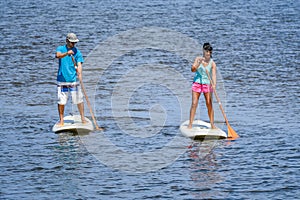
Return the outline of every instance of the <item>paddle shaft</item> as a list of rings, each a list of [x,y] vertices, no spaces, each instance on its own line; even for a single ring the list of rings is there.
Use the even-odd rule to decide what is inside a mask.
[[[228,137],[236,138],[239,137],[237,133],[232,129],[229,123],[226,115],[222,105],[215,88],[213,88],[213,91],[220,108],[221,111],[225,120],[226,124],[228,128]],[[212,80],[207,69],[205,69],[211,85],[213,86],[214,85]]]
[[[229,124],[224,110],[222,106],[221,102],[219,98],[215,88],[213,88],[213,91],[219,105],[220,109],[221,110],[226,123],[227,124]],[[207,69],[205,69],[210,82],[212,86],[214,85],[212,80]]]
[[[88,107],[92,117],[94,123],[97,130],[98,130],[102,129],[100,128],[99,127],[94,116],[90,103],[90,102],[86,93],[86,91],[84,87],[83,82],[81,78],[79,78],[80,83],[81,87],[82,90],[86,100]],[[72,60],[75,68],[77,71],[77,64],[73,55],[71,55]]]

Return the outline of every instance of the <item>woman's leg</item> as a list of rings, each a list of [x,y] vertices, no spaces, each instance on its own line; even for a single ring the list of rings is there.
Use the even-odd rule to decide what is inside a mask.
[[[205,98],[206,102],[207,109],[208,111],[208,115],[210,120],[211,128],[214,128],[212,129],[216,128],[214,124],[214,112],[212,102],[212,93],[210,92],[206,92],[208,93],[204,93]]]
[[[201,93],[196,92],[192,91],[192,102],[190,110],[190,121],[188,127],[190,129],[192,128],[192,124],[194,120],[195,115],[198,104],[199,98]]]

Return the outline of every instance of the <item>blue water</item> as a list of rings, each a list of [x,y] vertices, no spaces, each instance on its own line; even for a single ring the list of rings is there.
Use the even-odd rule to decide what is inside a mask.
[[[299,41],[300,31],[300,3],[296,1],[195,1],[67,1],[18,1],[8,0],[0,2],[0,45],[1,77],[0,92],[1,96],[0,181],[0,199],[297,199],[300,195],[299,129],[300,97],[300,45]],[[201,45],[208,40],[214,47],[213,57],[221,75],[220,92],[230,124],[241,137],[235,141],[193,141],[180,135],[178,129],[182,119],[181,113],[189,109],[190,102],[190,85],[193,75],[189,70],[194,58],[201,53]],[[81,40],[77,45],[85,57],[84,78],[99,125],[106,129],[102,132],[93,132],[87,135],[55,134],[50,130],[58,118],[56,100],[56,81],[57,61],[54,57],[56,46],[64,44],[67,32],[75,32]],[[196,118],[208,120],[202,96]],[[68,104],[66,114],[77,112],[76,108]],[[222,121],[222,115],[215,105],[216,119]],[[91,117],[86,105],[85,114]],[[180,100],[188,98],[182,105]],[[226,126],[220,126],[227,132]]]

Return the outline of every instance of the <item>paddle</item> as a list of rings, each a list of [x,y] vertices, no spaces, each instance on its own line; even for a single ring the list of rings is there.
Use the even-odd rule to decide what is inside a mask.
[[[87,104],[91,115],[94,123],[97,130],[103,130],[103,129],[99,127],[94,116],[90,103],[90,102],[86,93],[86,91],[84,87],[82,79],[79,79],[81,87],[81,88],[86,99]],[[73,55],[71,55],[72,60],[75,68],[77,72],[77,64]]]
[[[221,111],[222,111],[223,116],[225,120],[228,130],[228,135],[227,137],[231,139],[235,139],[239,137],[239,136],[230,125],[227,118],[224,110],[221,103],[219,98],[218,96],[215,88],[213,88],[213,91],[215,95]],[[206,73],[210,81],[210,84],[213,85],[213,82],[211,78],[207,69],[205,69],[206,71]]]

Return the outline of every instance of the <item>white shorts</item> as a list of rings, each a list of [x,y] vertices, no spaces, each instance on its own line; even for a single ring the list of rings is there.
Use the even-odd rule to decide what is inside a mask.
[[[71,93],[72,101],[73,104],[78,104],[83,102],[83,96],[80,85],[76,83],[73,84],[66,85],[62,84],[58,84],[57,86],[58,100],[58,104],[63,105],[67,104],[69,93]]]

